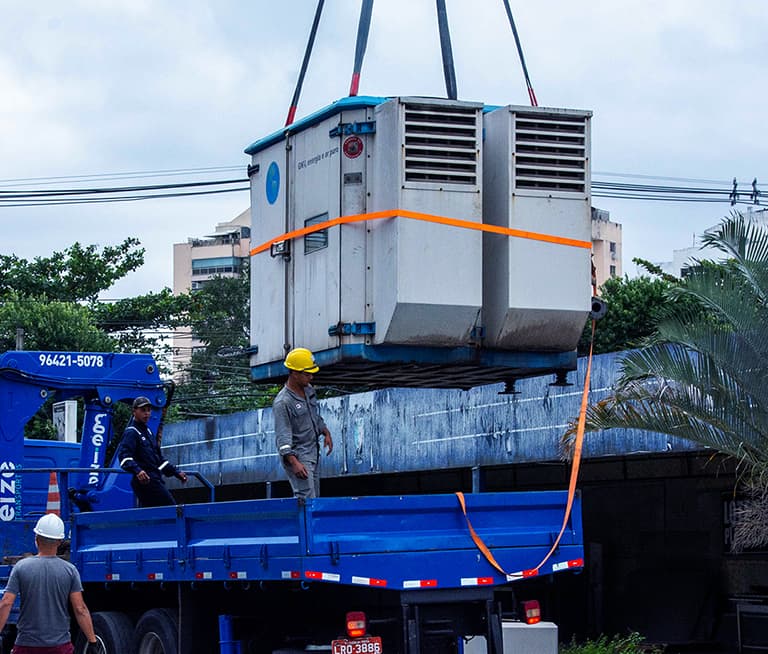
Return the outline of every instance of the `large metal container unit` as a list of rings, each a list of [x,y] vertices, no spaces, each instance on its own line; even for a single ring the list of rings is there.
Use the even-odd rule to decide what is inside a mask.
[[[482,233],[476,230],[447,226],[409,217],[370,222],[372,254],[371,294],[377,331],[372,342],[379,344],[407,344],[442,347],[466,345],[479,322],[482,299]],[[482,222],[481,182],[482,104],[427,98],[397,98],[375,107],[376,137],[372,157],[372,175],[368,182],[371,212],[404,210],[432,216],[455,218],[478,224]]]
[[[369,134],[354,134],[359,151],[357,156],[342,156],[341,149],[347,137],[329,135],[339,125],[363,124],[373,119],[373,109],[383,98],[356,97],[341,100],[284,129],[254,143],[245,151],[253,157],[249,172],[251,182],[252,245],[256,246],[289,231],[349,213],[363,213],[366,209],[365,181],[367,177]],[[342,316],[354,316],[355,321],[365,321],[366,224],[331,229],[285,243],[280,255],[275,249],[251,257],[251,344],[256,352],[251,359],[252,367],[282,360],[288,347],[301,346],[320,351],[337,345],[337,339],[328,335],[328,325],[338,323]]]
[[[485,345],[492,348],[526,351],[532,349],[566,352],[575,349],[590,310],[591,255],[590,128],[591,111],[515,106],[510,105],[489,112],[484,116],[484,223],[575,241],[582,245],[548,242],[522,237],[485,234],[483,252],[483,321],[485,329]]]
[[[289,248],[256,254],[251,260],[252,368],[281,361],[287,348],[299,346],[311,348],[325,364],[324,352],[334,351],[334,361],[357,350],[348,346],[415,346],[440,349],[469,346],[479,319],[482,297],[482,232],[402,216],[397,212],[454,218],[479,224],[482,220],[481,180],[482,104],[437,99],[356,97],[343,99],[300,122],[249,146],[253,246],[288,232],[339,217],[384,211],[391,217],[340,225],[291,240]],[[409,358],[400,350],[391,357]]]

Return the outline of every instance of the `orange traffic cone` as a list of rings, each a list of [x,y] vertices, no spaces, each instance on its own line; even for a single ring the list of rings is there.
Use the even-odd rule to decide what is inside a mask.
[[[53,513],[60,516],[60,496],[56,473],[51,470],[49,480],[49,485],[47,499],[46,513]]]

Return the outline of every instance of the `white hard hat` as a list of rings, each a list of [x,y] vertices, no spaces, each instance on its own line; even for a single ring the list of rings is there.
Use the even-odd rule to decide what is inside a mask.
[[[34,533],[42,537],[54,540],[63,540],[65,537],[65,527],[63,522],[60,517],[53,513],[49,513],[41,517],[38,521],[34,529]]]

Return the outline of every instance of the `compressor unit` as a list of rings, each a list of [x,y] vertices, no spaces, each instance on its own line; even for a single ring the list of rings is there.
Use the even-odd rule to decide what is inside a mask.
[[[249,146],[252,226],[251,279],[251,367],[254,380],[268,382],[285,376],[282,360],[287,350],[299,346],[312,349],[321,368],[317,382],[360,387],[401,386],[436,386],[468,388],[479,384],[575,369],[575,347],[590,309],[589,112],[519,107],[487,107],[481,103],[435,98],[353,96],[341,100]]]

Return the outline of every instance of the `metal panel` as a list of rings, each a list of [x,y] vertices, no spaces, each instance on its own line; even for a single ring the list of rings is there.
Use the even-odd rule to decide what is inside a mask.
[[[332,456],[322,458],[322,473],[325,477],[436,470],[454,468],[552,461],[560,463],[560,440],[569,423],[578,415],[585,361],[581,359],[578,372],[570,376],[574,386],[550,386],[551,377],[517,381],[517,395],[502,394],[503,386],[497,384],[473,388],[469,391],[397,388],[349,395],[321,401],[321,411],[334,437],[335,447]],[[198,470],[218,484],[273,481],[285,478],[275,451],[272,410],[263,410],[165,426],[164,449],[170,458],[188,469]],[[585,441],[584,457],[697,449],[692,443],[650,432],[617,429],[591,435]],[[589,401],[593,403],[607,396],[613,388],[619,354],[608,354],[594,357]],[[439,377],[441,369],[434,369],[431,373]]]
[[[250,265],[251,345],[259,349],[252,359],[253,364],[281,359],[284,355],[284,345],[287,341],[288,320],[286,298],[286,285],[289,272],[283,257],[273,257],[266,253],[251,258]],[[285,142],[279,142],[263,150],[257,151],[252,158],[252,166],[259,168],[251,177],[251,195],[252,245],[264,242],[287,231],[288,225],[286,214],[286,188],[289,183],[286,147]]]
[[[505,584],[508,580],[479,555],[455,496],[451,495],[318,499],[301,506],[293,499],[246,501],[76,514],[72,539],[72,557],[84,581],[161,581],[298,580],[395,588],[458,588],[468,585]],[[467,497],[467,509],[477,533],[493,551],[495,557],[510,575],[533,569],[543,560],[561,523],[566,501],[566,492],[552,492],[483,494]],[[576,498],[571,521],[557,553],[540,569],[540,575],[584,565],[580,499]]]
[[[589,243],[591,239],[590,184],[590,113],[572,110],[507,106],[485,114],[486,143],[484,151],[485,163],[484,223]],[[483,312],[487,346],[522,350],[535,349],[566,351],[575,349],[590,307],[590,249],[524,238],[485,234],[483,263],[484,275]]]
[[[373,236],[373,295],[374,317],[377,327],[375,344],[402,344],[446,347],[468,344],[473,327],[477,327],[482,296],[481,237],[479,232],[397,217],[370,225]],[[477,222],[481,221],[481,104],[419,98],[399,98],[376,107],[377,135],[377,154],[373,164],[374,182],[371,186],[371,206],[373,211],[398,209]]]

